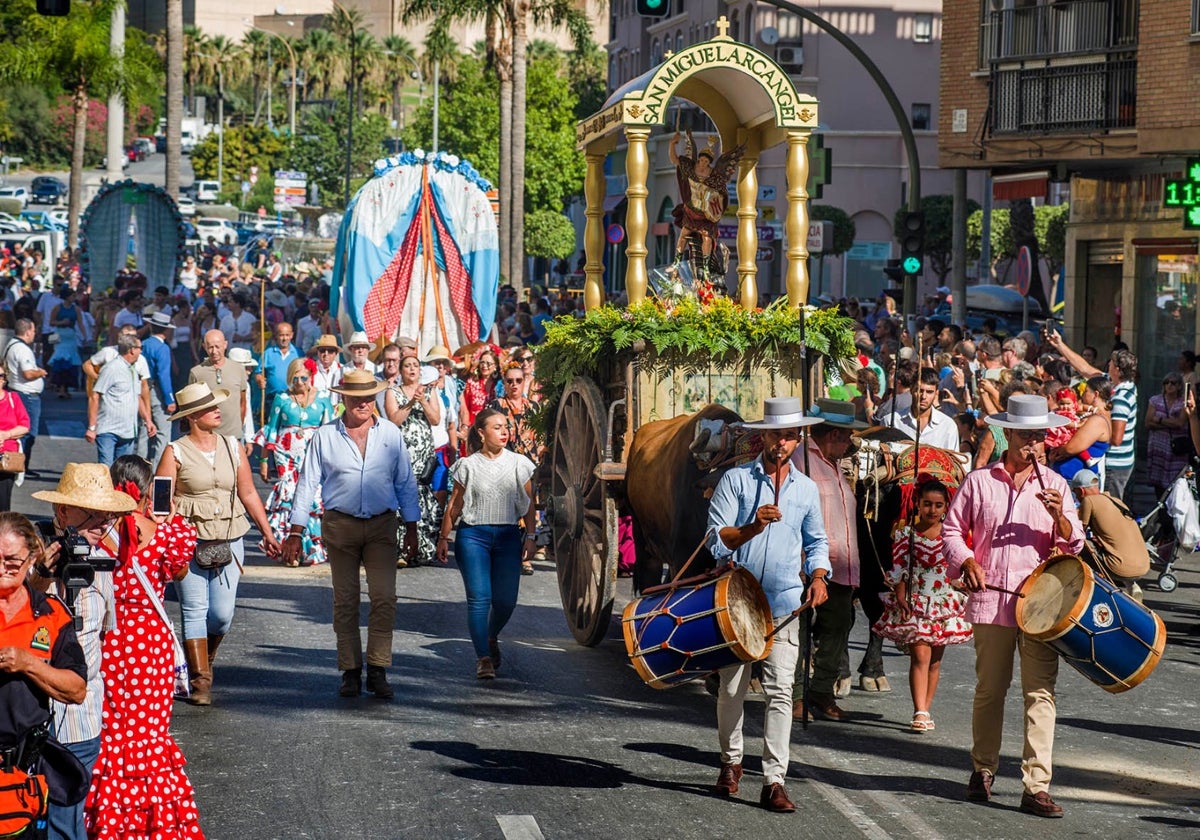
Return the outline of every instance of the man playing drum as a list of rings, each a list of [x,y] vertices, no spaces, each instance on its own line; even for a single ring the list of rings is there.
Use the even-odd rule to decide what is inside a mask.
[[[949,580],[961,576],[969,595],[965,618],[974,624],[977,681],[973,707],[972,772],[965,795],[971,802],[988,802],[999,761],[1005,697],[1012,679],[1014,650],[1019,653],[1025,711],[1021,811],[1044,817],[1061,817],[1063,812],[1049,794],[1056,708],[1054,691],[1059,665],[1057,653],[1045,644],[1022,634],[1016,625],[1016,589],[1049,556],[1060,553],[1078,554],[1083,545],[1083,531],[1066,481],[1043,465],[1045,432],[1070,421],[1049,411],[1044,396],[1013,394],[1006,412],[988,416],[987,422],[1003,428],[1009,447],[1000,462],[967,474],[946,515],[942,533]]]
[[[828,599],[826,577],[830,572],[827,543],[816,485],[792,466],[789,460],[800,442],[800,427],[820,423],[820,418],[805,417],[799,398],[766,398],[763,420],[744,427],[762,431],[763,453],[751,463],[730,469],[720,480],[710,501],[708,549],[718,561],[727,558],[752,573],[763,586],[776,627],[802,606],[817,607]],[[763,662],[762,684],[766,699],[762,763],[764,781],[759,803],[770,812],[791,812],[796,810],[783,785],[788,769],[793,706],[793,683],[800,650],[800,622],[790,622],[776,633],[770,653]],[[753,663],[748,662],[721,669],[717,711],[722,766],[714,792],[727,797],[738,792],[743,756],[743,707]],[[802,572],[811,578],[806,600]]]

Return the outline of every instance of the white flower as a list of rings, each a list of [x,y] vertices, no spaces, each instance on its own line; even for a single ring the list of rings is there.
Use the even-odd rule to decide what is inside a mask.
[[[422,148],[418,148],[413,150],[413,156],[418,160],[423,160],[425,157],[425,152]]]
[[[460,161],[459,157],[455,155],[449,154],[444,157],[447,164],[453,167],[458,165]]]

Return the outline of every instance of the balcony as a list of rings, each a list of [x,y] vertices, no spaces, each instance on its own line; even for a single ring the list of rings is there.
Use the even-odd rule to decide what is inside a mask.
[[[991,76],[990,111],[991,115],[990,133],[995,135],[1074,133],[1130,128],[1136,127],[1136,59],[1127,54],[1084,62],[1062,63],[1038,62],[1038,66],[1023,65],[1009,69],[993,69]]]
[[[981,25],[980,46],[981,63],[985,65],[1034,59],[1134,51],[1138,41],[1138,0],[1054,0],[1054,2],[1003,9],[987,13]]]

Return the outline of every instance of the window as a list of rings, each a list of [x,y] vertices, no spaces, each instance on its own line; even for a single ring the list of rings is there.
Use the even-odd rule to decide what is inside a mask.
[[[1200,0],[1192,0],[1191,7],[1191,32],[1194,34],[1200,34]]]
[[[658,38],[655,38],[652,43],[651,58],[651,62],[652,66],[656,66],[661,63],[662,57],[662,50],[660,46],[660,42]]]
[[[911,125],[914,130],[929,130],[932,128],[931,111],[931,105],[928,103],[913,103],[911,107]]]
[[[931,43],[933,39],[933,15],[929,13],[915,14],[914,22],[913,39],[915,43]]]
[[[675,52],[677,53],[682,52],[684,46],[682,30],[678,30],[676,35],[675,44]]]
[[[800,41],[802,37],[801,20],[797,15],[780,11],[777,17],[778,30],[780,38],[780,42],[787,43]]]

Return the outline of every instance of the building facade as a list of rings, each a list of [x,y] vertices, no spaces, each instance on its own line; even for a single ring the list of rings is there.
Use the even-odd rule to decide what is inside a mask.
[[[884,287],[883,266],[894,253],[893,217],[907,199],[909,178],[904,147],[895,117],[866,71],[828,33],[790,13],[753,0],[672,0],[671,16],[660,20],[637,16],[633,0],[611,0],[608,26],[609,88],[614,92],[659,64],[667,53],[712,37],[719,16],[728,17],[731,37],[773,55],[802,93],[814,94],[820,102],[820,144],[832,154],[831,177],[811,203],[839,207],[856,223],[856,246],[843,256],[813,261],[811,293],[873,297]],[[916,135],[921,163],[921,194],[950,194],[953,174],[939,169],[937,164],[938,98],[942,3],[938,0],[816,0],[803,4],[852,37],[875,62],[896,91]],[[782,292],[782,217],[786,206],[783,150],[764,152],[759,164],[759,289],[771,298]],[[673,127],[649,140],[652,168],[648,206],[653,221],[650,264],[664,265],[673,259],[676,232],[669,220],[678,191],[668,153]],[[610,156],[606,207],[612,221],[621,221],[624,180],[621,150]],[[712,125],[700,109],[680,99],[676,105],[680,130],[693,129],[699,145],[706,145]],[[720,225],[721,236],[732,249],[736,228],[736,196],[731,189],[727,223]],[[814,187],[821,178],[821,151],[813,150]],[[920,286],[930,293],[938,282],[928,271]],[[972,178],[973,193],[982,194],[982,177]],[[617,277],[623,276],[617,255]]]
[[[1064,268],[1066,337],[1074,346],[1093,345],[1104,355],[1119,338],[1138,353],[1145,394],[1157,392],[1162,375],[1176,367],[1180,350],[1197,348],[1197,231],[1185,228],[1182,208],[1164,206],[1169,183],[1184,178],[1191,160],[1200,156],[1200,0],[944,0],[940,114],[939,157],[942,167],[984,170],[996,176],[996,198],[1044,198],[1050,188],[1069,188],[1070,210]]]

